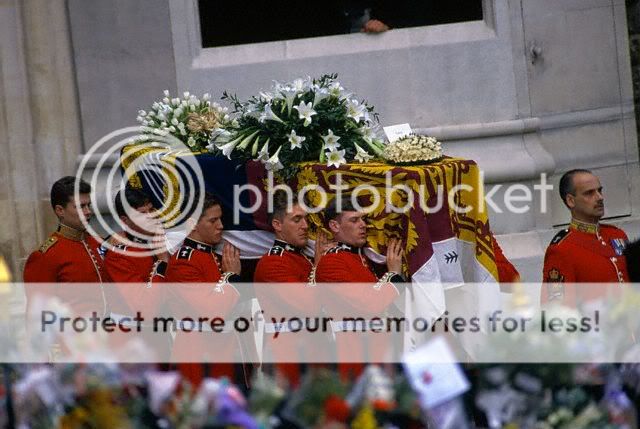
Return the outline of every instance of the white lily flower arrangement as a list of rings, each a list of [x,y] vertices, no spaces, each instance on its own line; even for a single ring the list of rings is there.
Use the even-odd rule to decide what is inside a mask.
[[[336,167],[348,162],[364,163],[375,158],[381,159],[385,145],[378,134],[379,130],[377,115],[366,102],[356,100],[353,95],[347,92],[337,80],[337,75],[333,74],[314,79],[309,77],[285,83],[275,82],[270,91],[263,91],[242,103],[238,98],[225,92],[222,98],[228,100],[233,104],[237,119],[226,128],[228,135],[214,135],[211,142],[215,152],[221,153],[231,159],[260,160],[270,170],[278,171],[283,178],[293,177],[297,170],[297,162],[318,161]]]
[[[430,161],[434,161],[439,159],[443,156],[441,144],[438,140],[433,137],[428,136],[412,134],[401,138],[387,145],[383,152],[383,156],[386,161],[390,163],[399,165],[408,164],[418,164]]]
[[[154,102],[149,111],[139,110],[137,120],[141,126],[141,134],[136,140],[140,142],[153,141],[166,136],[171,135],[183,142],[194,152],[208,151],[207,147],[213,138],[221,141],[228,137],[229,133],[224,130],[233,123],[229,114],[228,109],[215,102],[211,102],[209,93],[199,97],[184,91],[182,98],[172,98],[170,91],[165,89],[164,96],[161,100]]]

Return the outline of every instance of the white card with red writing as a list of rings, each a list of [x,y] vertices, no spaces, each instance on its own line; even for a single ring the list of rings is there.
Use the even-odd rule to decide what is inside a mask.
[[[419,394],[421,405],[425,410],[429,409],[456,397],[467,391],[470,386],[468,381],[445,340],[441,337],[437,337],[412,352],[405,355],[403,361],[406,373],[415,391]]]

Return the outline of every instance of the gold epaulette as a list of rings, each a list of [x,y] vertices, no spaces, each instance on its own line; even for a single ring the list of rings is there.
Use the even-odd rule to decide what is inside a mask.
[[[42,254],[46,252],[58,241],[58,237],[54,235],[52,235],[40,246],[39,250]]]

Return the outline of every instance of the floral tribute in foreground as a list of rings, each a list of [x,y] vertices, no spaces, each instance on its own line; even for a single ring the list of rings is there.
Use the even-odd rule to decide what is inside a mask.
[[[275,83],[271,90],[252,97],[246,102],[241,101],[235,96],[225,92],[223,98],[231,102],[238,117],[227,129],[228,133],[222,133],[213,137],[214,150],[229,158],[261,160],[268,170],[277,171],[284,177],[292,177],[297,170],[296,163],[308,161],[317,161],[336,167],[348,162],[364,163],[373,158],[382,158],[384,143],[377,133],[379,127],[377,115],[365,101],[359,101],[341,86],[336,74],[322,76],[318,79],[299,79],[286,83]]]

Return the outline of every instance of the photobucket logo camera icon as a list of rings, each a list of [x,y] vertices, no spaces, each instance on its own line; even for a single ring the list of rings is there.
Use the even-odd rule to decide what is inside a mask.
[[[187,219],[191,217],[198,219],[202,212],[204,193],[205,185],[202,171],[190,149],[180,140],[171,134],[141,135],[137,126],[117,130],[101,138],[82,158],[75,175],[74,199],[78,213],[82,213],[80,193],[81,178],[88,182],[92,188],[90,199],[95,211],[93,224],[87,218],[83,220],[88,232],[100,242],[104,235],[111,237],[101,245],[108,250],[139,257],[159,255],[167,251],[166,233],[179,231],[183,234],[189,234]],[[144,190],[150,199],[161,202],[162,206],[155,209],[147,205],[134,207],[126,196],[125,190],[128,186],[134,189],[141,188],[143,183],[147,185]],[[101,234],[92,224],[100,227]]]

